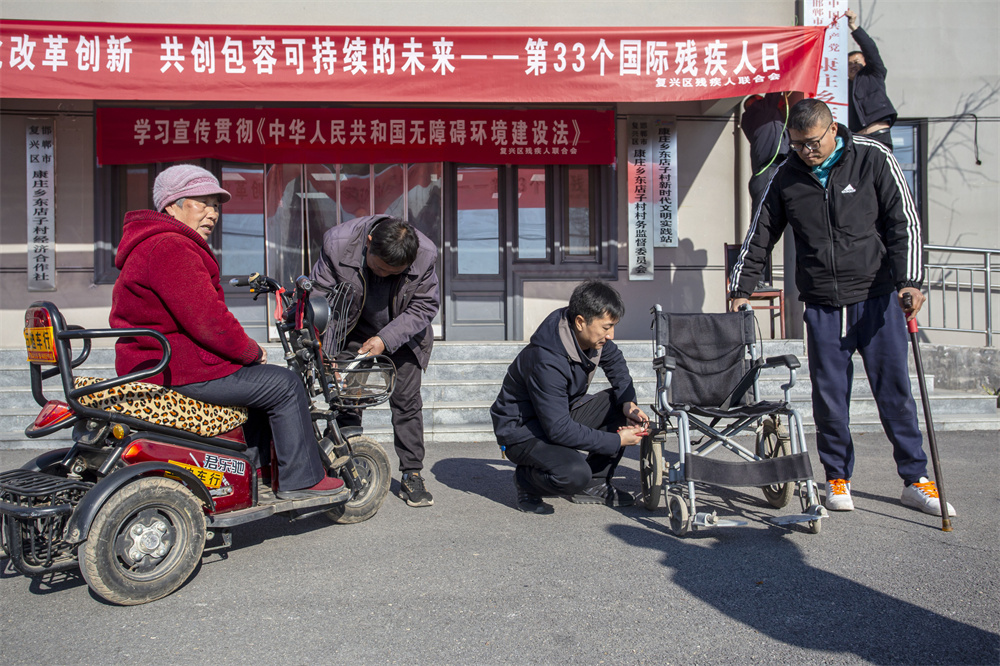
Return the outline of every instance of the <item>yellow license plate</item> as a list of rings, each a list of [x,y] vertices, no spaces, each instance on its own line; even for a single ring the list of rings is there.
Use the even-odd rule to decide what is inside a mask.
[[[208,489],[216,489],[222,486],[224,478],[223,472],[212,470],[181,462],[170,460],[170,463],[186,469],[193,473]]]
[[[51,327],[24,328],[24,336],[29,362],[40,363],[56,363],[57,359],[54,343],[54,337],[53,328]]]

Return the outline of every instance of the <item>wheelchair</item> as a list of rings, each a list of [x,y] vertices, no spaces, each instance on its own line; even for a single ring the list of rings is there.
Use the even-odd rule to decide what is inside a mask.
[[[656,382],[655,424],[640,445],[640,469],[643,503],[648,510],[655,510],[664,494],[671,531],[679,537],[697,529],[747,525],[745,520],[718,517],[717,512],[697,511],[698,485],[761,488],[767,502],[776,509],[784,508],[796,493],[800,498],[802,513],[769,517],[768,522],[781,526],[806,522],[811,533],[819,533],[826,510],[821,506],[807,451],[801,417],[790,401],[800,361],[792,354],[761,359],[756,343],[754,314],[749,308],[731,314],[666,314],[658,304],[651,310]],[[782,385],[783,401],[760,400],[758,382],[761,370],[783,367],[788,370],[788,382]],[[664,448],[676,437],[678,450],[675,461],[665,463]],[[736,441],[737,434],[754,435],[754,451]],[[739,461],[723,460],[716,452],[734,453]]]

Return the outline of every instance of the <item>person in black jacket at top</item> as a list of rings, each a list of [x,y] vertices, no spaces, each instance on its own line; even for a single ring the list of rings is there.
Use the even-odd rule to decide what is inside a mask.
[[[778,92],[762,95],[751,95],[744,100],[744,110],[740,120],[740,126],[750,145],[750,160],[752,172],[748,187],[751,198],[751,210],[755,209],[759,203],[767,184],[781,162],[785,160],[789,152],[787,134],[785,126],[789,107],[802,98],[802,94],[795,92]]]
[[[867,136],[880,142],[892,150],[891,128],[897,117],[897,113],[887,95],[885,84],[887,70],[881,58],[876,44],[858,24],[857,15],[851,10],[847,10],[848,25],[854,39],[860,47],[861,51],[853,51],[848,54],[849,103],[848,127],[853,133]]]
[[[541,499],[547,496],[566,496],[575,503],[628,506],[634,503],[633,496],[612,486],[611,479],[626,446],[640,444],[649,419],[635,403],[636,395],[624,357],[613,341],[615,326],[625,312],[620,294],[607,284],[594,280],[579,285],[572,294],[568,306],[552,312],[532,335],[529,343],[510,364],[499,394],[490,411],[497,440],[507,457],[517,465],[514,477],[519,511],[548,515],[554,508]],[[598,366],[604,371],[612,387],[590,396],[587,391]]]
[[[923,271],[919,220],[901,168],[889,149],[873,139],[854,134],[833,120],[829,107],[819,100],[806,99],[793,106],[788,123],[792,156],[780,166],[752,220],[731,277],[732,310],[747,304],[767,256],[787,225],[793,230],[796,250],[795,280],[805,307],[804,316],[818,452],[826,473],[826,508],[845,512],[854,508],[850,487],[855,455],[848,418],[855,350],[860,353],[903,486],[902,504],[940,516],[940,502],[934,482],[927,479],[927,465],[908,373],[906,319],[914,318],[926,299],[920,291]]]

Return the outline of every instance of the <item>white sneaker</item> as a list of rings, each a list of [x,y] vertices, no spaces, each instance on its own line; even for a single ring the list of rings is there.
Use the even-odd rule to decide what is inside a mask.
[[[934,482],[925,477],[921,477],[920,480],[904,488],[901,497],[902,505],[918,509],[930,515],[941,516],[941,506],[938,491]],[[954,507],[948,502],[948,516],[957,516]]]
[[[828,510],[837,511],[850,511],[854,509],[854,506],[850,491],[850,481],[843,479],[832,479],[826,481],[826,493],[825,506]]]

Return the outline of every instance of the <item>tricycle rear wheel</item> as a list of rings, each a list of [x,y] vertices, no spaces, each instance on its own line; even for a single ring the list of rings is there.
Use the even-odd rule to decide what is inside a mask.
[[[176,590],[188,579],[201,559],[206,539],[205,519],[201,502],[186,488],[178,482],[162,477],[145,477],[128,484],[109,498],[93,520],[87,540],[78,549],[80,569],[90,588],[99,596],[113,603],[124,605],[137,605],[164,597]]]
[[[384,501],[389,489],[391,477],[388,457],[382,446],[370,437],[356,436],[348,439],[352,454],[353,462],[360,476],[367,481],[365,488],[344,504],[339,504],[326,511],[327,517],[339,524],[352,524],[362,522],[374,516]],[[345,483],[349,482],[345,477]]]

